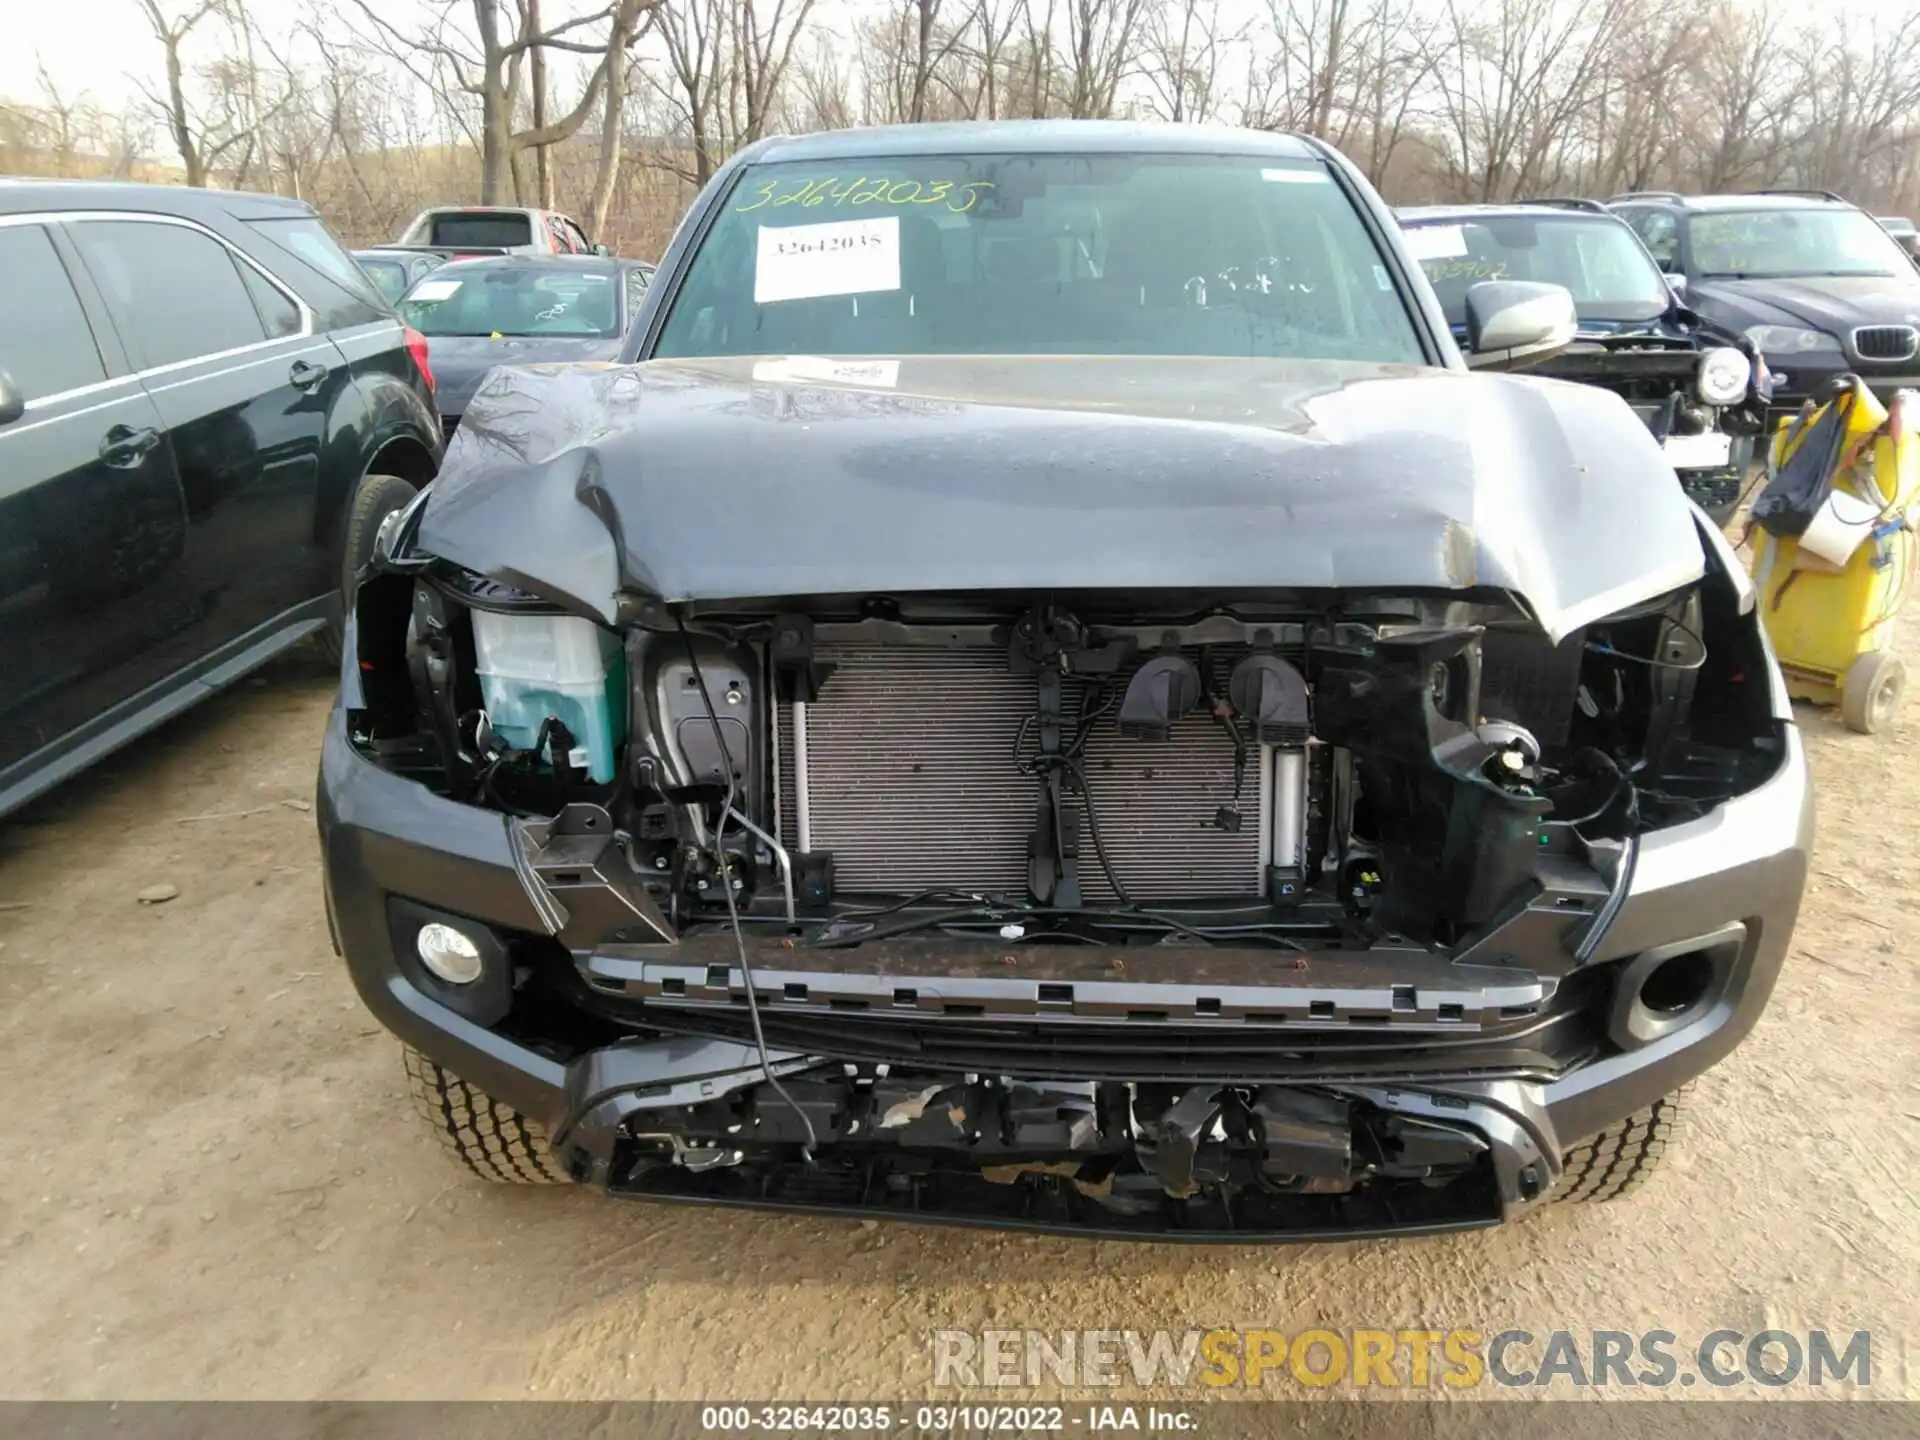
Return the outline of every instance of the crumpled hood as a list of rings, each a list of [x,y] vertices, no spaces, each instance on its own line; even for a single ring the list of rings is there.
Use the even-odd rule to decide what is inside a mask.
[[[494,366],[608,360],[617,357],[621,342],[620,337],[507,337],[499,340],[478,336],[428,336],[429,361],[436,383],[435,402],[442,416],[461,416],[484,377]]]
[[[1518,594],[1555,639],[1618,608],[1698,578],[1704,559],[1689,507],[1656,441],[1614,394],[1555,381],[1399,366],[1235,359],[947,357],[903,360],[715,359],[494,370],[468,409],[422,517],[419,545],[455,563],[612,621],[621,589],[671,601],[917,591],[1178,588],[1497,590]]]
[[[1846,276],[1704,281],[1690,291],[1690,304],[1738,330],[1760,324],[1797,324],[1843,338],[1856,326],[1886,324],[1920,324],[1920,271],[1898,276]]]

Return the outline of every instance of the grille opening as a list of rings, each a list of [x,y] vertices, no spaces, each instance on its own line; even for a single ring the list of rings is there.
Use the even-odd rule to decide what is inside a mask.
[[[1658,965],[1643,982],[1639,994],[1640,1002],[1649,1010],[1659,1015],[1679,1014],[1697,1003],[1706,992],[1713,979],[1713,964],[1706,952],[1694,951],[1677,956]]]
[[[783,986],[784,998],[791,1001],[805,1001],[808,997],[808,987],[803,983],[788,982]]]
[[[685,980],[677,977],[671,977],[661,980],[661,994],[669,996],[684,996],[686,991]]]
[[[1316,1019],[1334,1019],[1335,1008],[1332,1001],[1311,1001],[1308,1008],[1309,1017]]]
[[[1196,1000],[1195,1005],[1195,1014],[1219,1016],[1222,1012],[1222,1004],[1218,998],[1210,997],[1203,997]]]
[[[1912,357],[1920,346],[1920,332],[1910,325],[1860,327],[1853,332],[1854,349],[1861,358],[1883,360],[1902,360]]]
[[[832,852],[837,892],[898,894],[952,888],[990,893],[1023,893],[1039,785],[1014,762],[1037,753],[1035,680],[1010,673],[1003,648],[822,644],[814,658],[835,668],[816,701],[774,707],[778,833],[784,845],[801,849],[797,725],[804,728],[808,825],[804,849]],[[1235,799],[1233,743],[1207,713],[1181,720],[1167,741],[1122,737],[1111,713],[1095,720],[1081,757],[1108,856],[1122,884],[1136,900],[1159,902],[1262,894],[1264,882],[1255,774],[1243,775],[1237,803],[1249,819],[1238,832],[1213,827],[1212,819]],[[1106,905],[1118,899],[1090,852],[1085,809],[1076,795],[1068,800],[1081,836],[1080,884],[1087,904]],[[1084,692],[1080,677],[1062,683],[1063,743],[1072,740]],[[1218,694],[1245,647],[1210,646]]]
[[[917,1007],[918,1001],[918,994],[916,990],[908,988],[896,988],[893,993],[893,1002],[895,1006],[910,1007]]]
[[[1464,1019],[1464,1006],[1459,1003],[1441,1003],[1438,1008],[1438,1018],[1443,1021],[1460,1021]]]
[[[1071,984],[1043,983],[1038,986],[1038,1002],[1044,1004],[1072,1004],[1074,997],[1073,988]]]
[[[1415,986],[1393,986],[1392,991],[1393,1009],[1400,1011],[1414,1011],[1417,1007],[1417,1000]]]
[[[710,988],[725,988],[729,981],[729,972],[726,966],[718,965],[712,965],[707,967],[706,974],[706,985]]]

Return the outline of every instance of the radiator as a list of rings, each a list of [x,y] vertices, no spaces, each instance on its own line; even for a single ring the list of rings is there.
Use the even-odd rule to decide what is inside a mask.
[[[790,849],[832,852],[837,891],[908,893],[939,888],[1024,894],[1027,882],[1027,842],[1034,825],[1041,781],[1018,770],[1013,751],[1024,721],[1037,716],[1035,679],[1010,673],[1004,650],[903,647],[819,648],[815,657],[836,667],[814,704],[776,706],[776,779],[780,838]],[[1237,833],[1218,827],[1215,814],[1234,800],[1234,745],[1221,725],[1198,711],[1163,741],[1122,738],[1111,714],[1095,723],[1081,757],[1107,856],[1132,899],[1158,901],[1257,894],[1263,881],[1262,769],[1257,750],[1248,756],[1237,807],[1244,821]],[[1087,902],[1114,901],[1081,815],[1079,876]],[[1064,743],[1081,700],[1080,681],[1063,683]],[[1238,652],[1216,647],[1211,659],[1218,694]],[[1034,723],[1028,723],[1023,754],[1035,754]]]

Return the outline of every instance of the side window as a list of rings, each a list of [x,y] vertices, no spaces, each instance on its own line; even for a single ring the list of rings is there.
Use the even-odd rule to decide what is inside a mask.
[[[248,264],[236,261],[236,265],[270,338],[287,338],[298,334],[301,329],[301,316],[298,308],[288,296]]]
[[[586,238],[583,231],[573,220],[563,218],[563,225],[579,253],[586,254],[593,254],[593,246]]]
[[[232,350],[264,340],[267,332],[227,247],[201,232],[175,224],[131,220],[95,221],[73,222],[71,231],[98,285],[116,302],[126,336],[143,367],[154,367]]]
[[[1677,225],[1672,213],[1659,210],[1647,210],[1635,216],[1633,222],[1642,240],[1664,271],[1676,265],[1678,252]]]
[[[626,271],[625,278],[626,302],[626,318],[629,325],[638,314],[642,306],[651,276],[647,271],[634,267]]]
[[[45,228],[38,225],[0,226],[0,314],[7,318],[0,326],[0,370],[5,370],[26,402],[105,380],[106,372],[90,328],[67,271]]]

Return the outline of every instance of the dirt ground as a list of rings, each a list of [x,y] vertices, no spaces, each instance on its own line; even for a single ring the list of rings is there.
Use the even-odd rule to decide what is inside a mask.
[[[1424,1242],[1219,1249],[1130,1245],[669,1209],[568,1192],[495,1190],[456,1168],[410,1118],[397,1045],[361,1008],[326,940],[310,796],[330,685],[304,656],[202,707],[0,829],[0,1396],[18,1397],[898,1398],[929,1393],[934,1328],[1436,1327],[1667,1330],[1692,1338],[1716,1328],[1873,1330],[1874,1394],[1920,1398],[1904,1347],[1920,1330],[1920,1008],[1914,974],[1920,894],[1920,708],[1888,734],[1856,738],[1828,714],[1803,709],[1822,803],[1816,877],[1782,984],[1755,1036],[1700,1084],[1693,1129],[1673,1168],[1635,1201],[1554,1209],[1524,1225]],[[137,891],[177,886],[177,899],[143,906]]]

